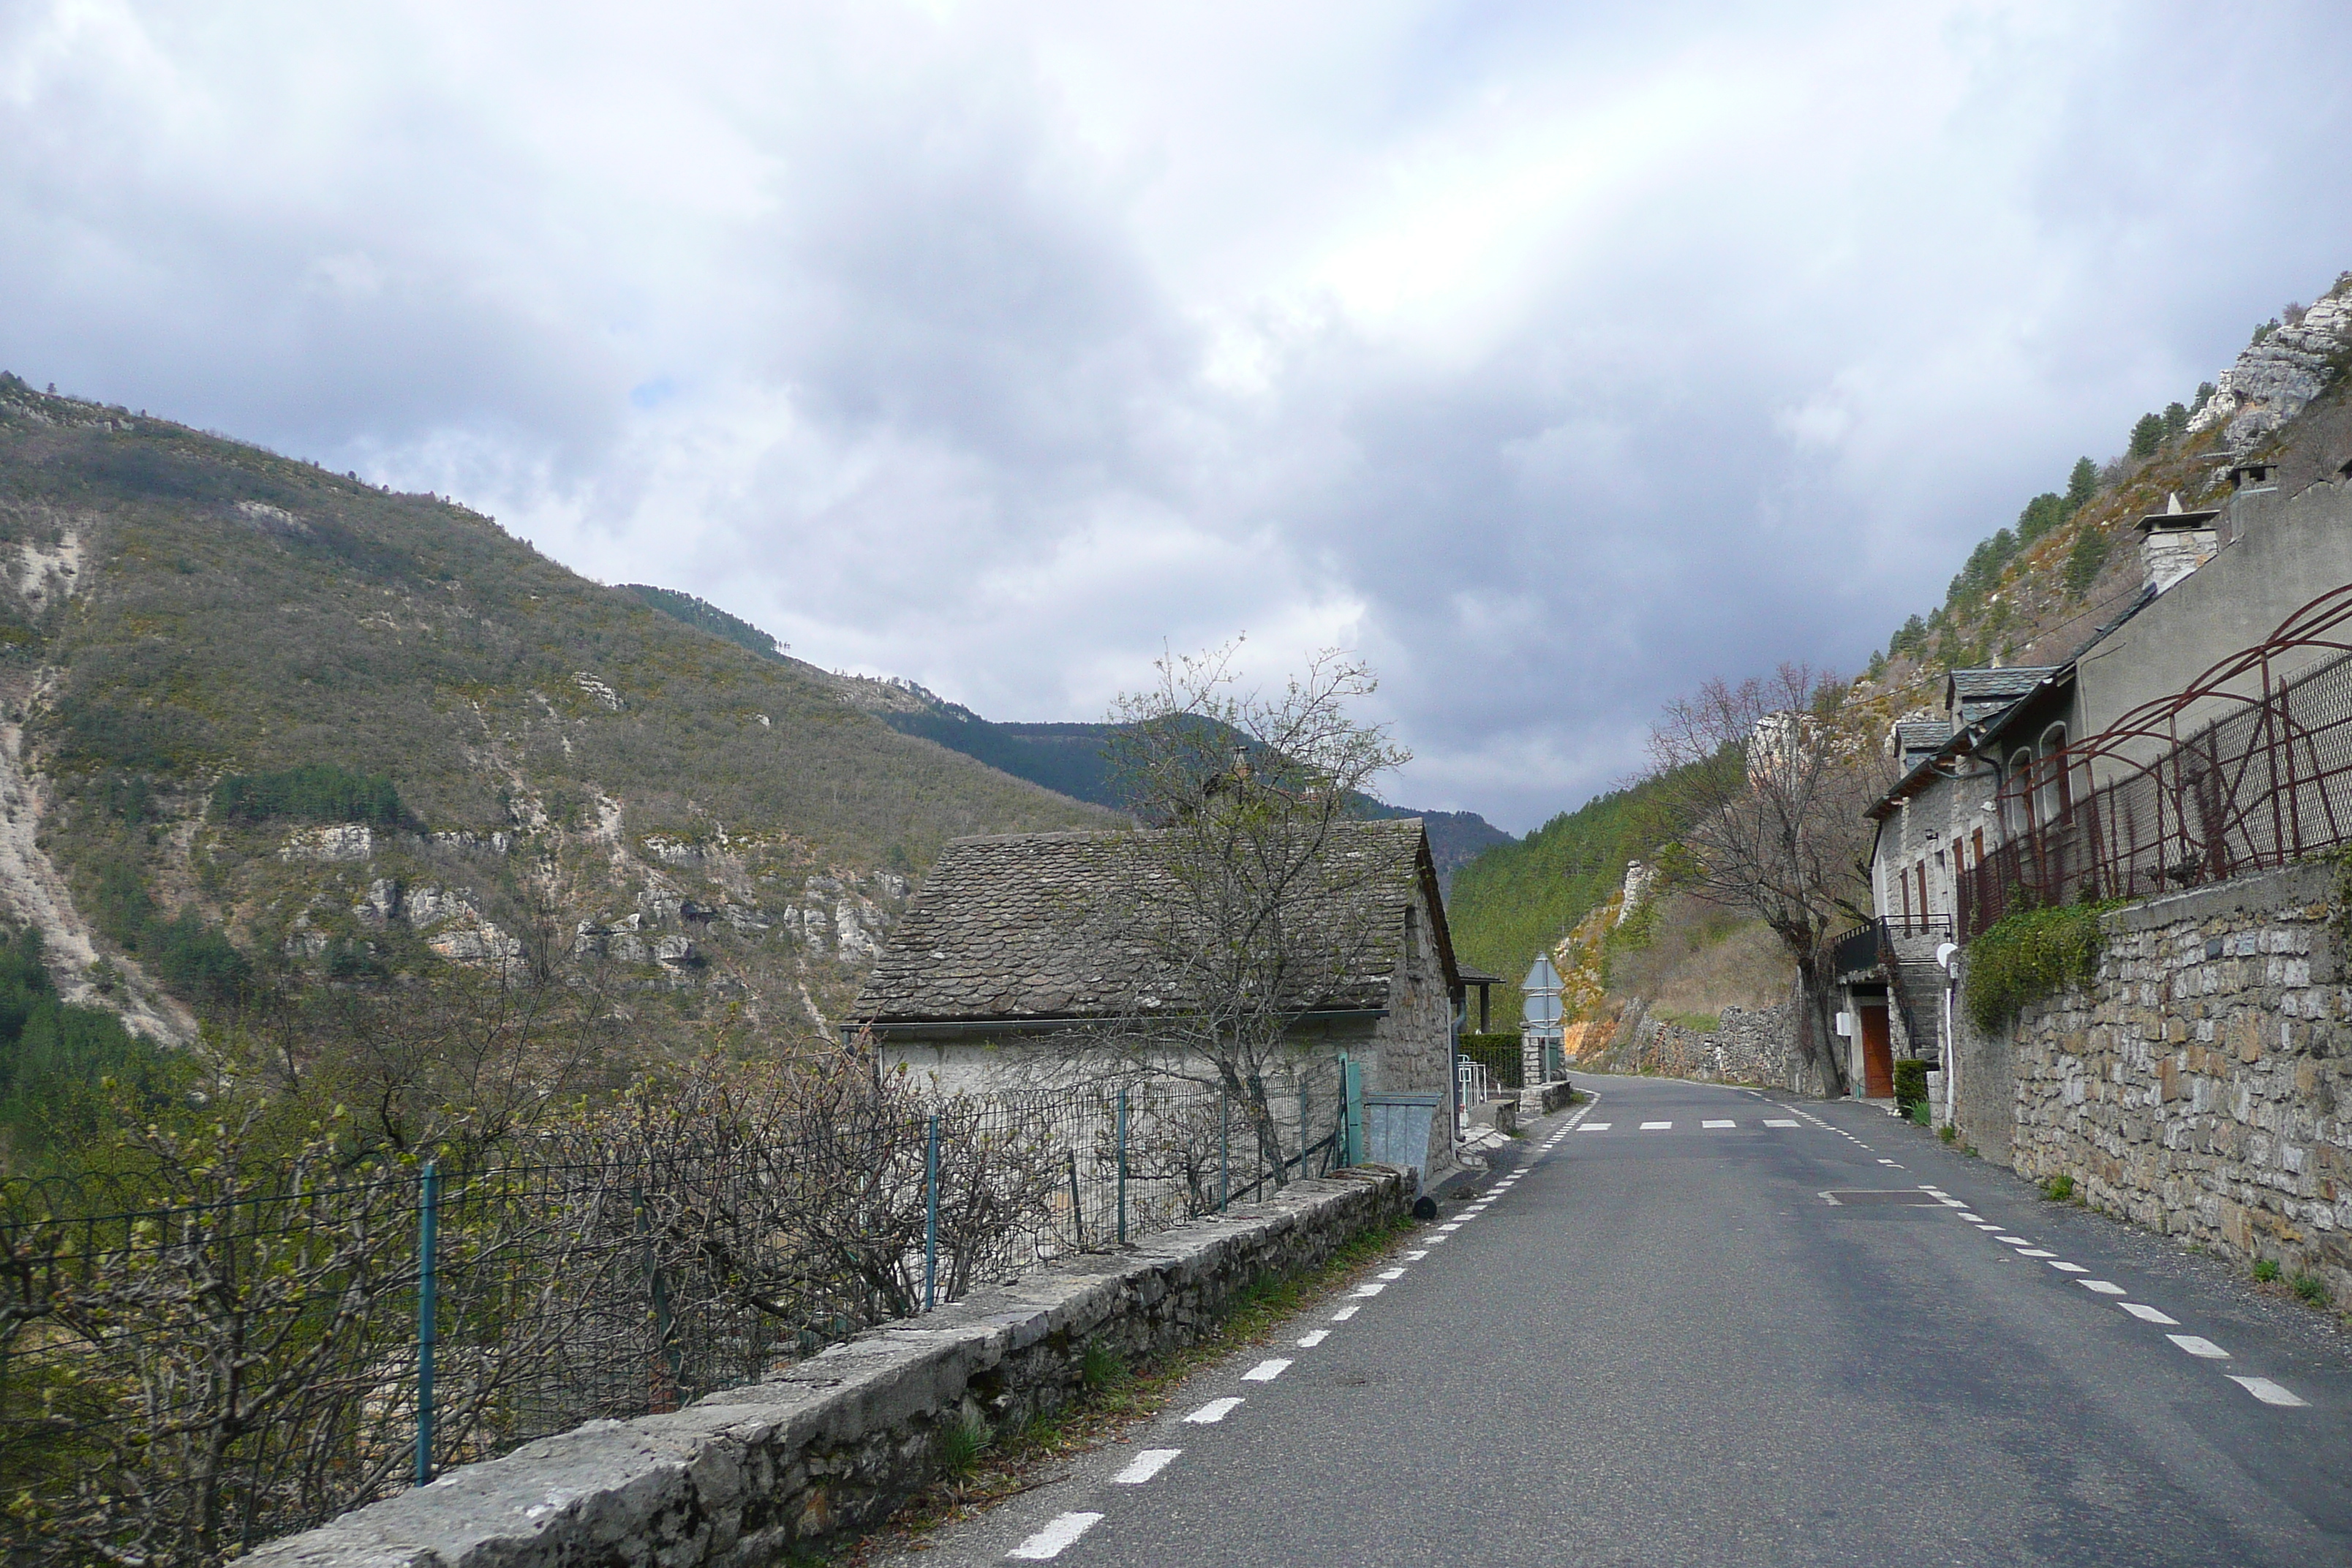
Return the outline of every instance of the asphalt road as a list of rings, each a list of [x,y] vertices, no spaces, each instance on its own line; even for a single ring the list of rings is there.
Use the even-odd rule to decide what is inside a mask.
[[[1585,1079],[1599,1102],[1532,1129],[1515,1180],[1503,1175],[1401,1247],[1378,1293],[1321,1300],[1267,1344],[1202,1372],[1160,1420],[900,1562],[931,1564],[1047,1561],[1074,1565],[1916,1563],[2318,1564],[2352,1563],[2352,1356],[2308,1308],[2261,1300],[2209,1260],[2061,1205],[1866,1105],[1794,1102],[1735,1089],[1648,1079]],[[1864,1191],[1906,1192],[1927,1203],[1823,1198]]]

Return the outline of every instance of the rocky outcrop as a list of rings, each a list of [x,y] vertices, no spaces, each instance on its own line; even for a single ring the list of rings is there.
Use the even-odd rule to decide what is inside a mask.
[[[2352,340],[2352,274],[2346,274],[2327,294],[2295,319],[2283,321],[2242,353],[2234,365],[2217,378],[2217,391],[2190,418],[2189,428],[2194,433],[2222,426],[2224,444],[2233,452],[2249,451],[2302,412],[2336,375]]]

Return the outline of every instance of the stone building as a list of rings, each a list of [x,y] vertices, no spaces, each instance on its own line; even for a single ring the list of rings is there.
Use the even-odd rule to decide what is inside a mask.
[[[1178,1019],[1210,999],[1184,995],[1183,965],[1170,963],[1165,931],[1147,930],[1137,892],[1162,873],[1172,847],[1165,831],[1136,830],[971,837],[950,842],[887,942],[843,1032],[871,1038],[886,1070],[902,1067],[951,1091],[1019,1089],[1056,1081],[1117,1058],[1121,1041],[1154,1036],[1159,1020]],[[1307,897],[1292,911],[1342,932],[1348,974],[1284,1002],[1291,1066],[1327,1083],[1342,1054],[1360,1068],[1368,1099],[1393,1108],[1426,1108],[1427,1146],[1394,1162],[1437,1173],[1454,1164],[1455,1035],[1466,988],[1451,944],[1433,858],[1419,819],[1339,824],[1322,855],[1329,892]],[[1181,1023],[1164,1031],[1181,1040]]]
[[[2148,759],[2154,740],[2054,767],[2044,765],[2071,743],[2105,733],[2136,710],[2185,690],[2221,661],[2258,644],[2325,588],[2352,582],[2352,477],[2310,485],[2289,500],[2282,495],[2276,464],[2249,460],[2231,468],[2229,506],[2212,510],[2185,510],[2175,499],[2137,523],[2143,568],[2141,593],[2059,666],[1956,670],[1948,677],[1944,714],[1899,722],[1890,739],[1903,764],[1900,779],[1869,811],[1877,825],[1871,874],[1878,931],[1843,944],[1839,961],[1854,1083],[1876,1092],[1882,1062],[1909,1055],[1942,1063],[1948,1055],[1948,973],[1934,954],[1968,935],[1958,921],[1961,880],[2027,829],[2063,818],[2089,791]],[[2269,668],[2273,680],[2287,679],[2339,650],[2316,645],[2283,653]],[[2219,697],[2180,715],[2181,732],[2228,707]]]

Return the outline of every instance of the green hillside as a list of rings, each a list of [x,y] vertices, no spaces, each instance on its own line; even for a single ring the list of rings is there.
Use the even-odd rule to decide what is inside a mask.
[[[1673,831],[1661,818],[1657,787],[1646,782],[1595,797],[1573,811],[1558,816],[1525,838],[1486,850],[1455,873],[1446,904],[1455,952],[1465,962],[1515,983],[1492,994],[1494,1029],[1515,1030],[1518,1020],[1517,984],[1538,954],[1557,942],[1576,922],[1619,890],[1628,861],[1642,858]]]
[[[334,978],[428,976],[436,964],[597,961],[623,971],[646,1016],[785,1019],[810,1028],[845,997],[908,883],[950,836],[1100,823],[1104,815],[893,729],[845,701],[826,672],[694,625],[565,570],[483,517],[433,497],[395,494],[245,445],[30,388],[8,376],[0,390],[0,700],[25,721],[26,783],[49,803],[26,853],[53,862],[85,931],[45,930],[50,963],[71,1001],[100,1000],[103,984],[61,965],[83,939],[163,1016],[224,1001],[256,977],[291,967]]]

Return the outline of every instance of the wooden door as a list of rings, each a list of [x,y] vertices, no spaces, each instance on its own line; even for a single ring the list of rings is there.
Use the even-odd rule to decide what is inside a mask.
[[[1865,1099],[1887,1099],[1894,1095],[1888,1010],[1885,1003],[1858,1002],[1856,1008],[1861,1025]]]

